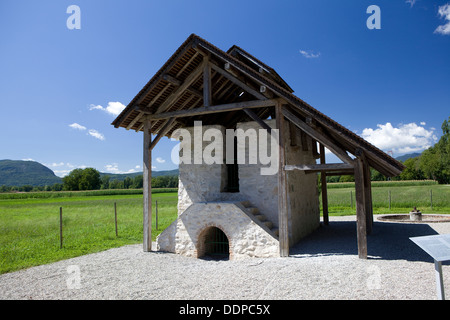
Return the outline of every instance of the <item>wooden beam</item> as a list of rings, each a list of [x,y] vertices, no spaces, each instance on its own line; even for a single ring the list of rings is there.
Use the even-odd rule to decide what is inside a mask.
[[[354,161],[351,158],[347,153],[325,136],[314,129],[300,119],[287,109],[283,107],[282,111],[284,116],[292,122],[307,134],[314,139],[321,143],[331,151],[339,158],[344,162],[350,164]]]
[[[358,157],[354,160],[355,164],[355,170],[354,174],[355,182],[356,213],[357,236],[358,250],[358,254],[359,258],[363,259],[367,259],[367,220],[366,213],[364,183],[364,167],[362,159]]]
[[[182,84],[180,84],[158,108],[155,114],[158,114],[163,112],[167,110],[172,105],[176,102],[176,101],[191,85],[202,73],[203,72],[204,62],[202,62],[194,71],[189,74],[189,75]]]
[[[144,122],[143,157],[143,248],[144,252],[149,252],[152,248],[152,228],[151,224],[152,220],[151,192],[151,150],[150,146],[151,140],[151,122],[148,118]]]
[[[289,236],[288,217],[287,194],[287,178],[285,168],[286,159],[285,152],[284,134],[286,125],[282,111],[282,107],[281,102],[277,102],[275,107],[276,117],[276,123],[279,135],[278,141],[279,149],[278,147],[279,155],[278,180],[278,209],[279,231],[279,236],[280,256],[285,257],[289,256]]]
[[[234,103],[212,106],[206,107],[196,108],[189,110],[182,110],[157,114],[153,114],[146,112],[152,120],[163,119],[174,117],[183,117],[201,115],[219,112],[225,112],[230,111],[241,110],[245,108],[256,108],[274,106],[278,101],[274,99],[267,99],[265,100],[258,100],[246,101]]]
[[[254,113],[251,109],[245,108],[242,110],[251,118],[256,122],[264,129],[266,129],[270,134],[272,128],[265,122]]]
[[[358,150],[357,152],[360,156],[363,162],[364,182],[365,207],[366,211],[366,222],[367,234],[371,234],[372,230],[373,222],[373,210],[372,201],[371,182],[371,178],[370,167],[368,164],[366,156],[362,150]]]
[[[172,128],[171,126],[172,124],[175,120],[175,118],[169,118],[171,119],[167,120],[163,127],[159,132],[158,134],[153,140],[150,145],[150,149],[152,150],[156,145],[161,138]]]
[[[285,166],[285,170],[294,170],[311,171],[315,172],[326,171],[334,171],[349,170],[353,170],[354,166],[350,164],[342,163],[336,163],[328,164],[323,163],[319,164],[315,164],[297,165],[287,165]]]
[[[141,111],[130,123],[126,128],[126,130],[128,130],[144,115]]]
[[[209,62],[208,64],[209,59],[208,56],[205,56],[203,62],[204,60],[203,67],[203,104],[206,108],[212,104],[211,85],[211,70]]]
[[[233,83],[237,85],[245,91],[246,91],[258,99],[267,99],[265,95],[264,95],[258,91],[250,87],[235,76],[224,70],[214,64],[210,63],[211,68],[220,74]]]
[[[353,169],[349,169],[347,170],[337,171],[325,172],[326,176],[333,176],[350,175],[354,175],[354,171]]]
[[[329,225],[328,207],[327,188],[327,184],[325,171],[321,171],[321,191],[322,199],[323,219],[324,225]],[[321,145],[320,143],[320,163],[321,165],[325,165],[325,148],[322,143]]]

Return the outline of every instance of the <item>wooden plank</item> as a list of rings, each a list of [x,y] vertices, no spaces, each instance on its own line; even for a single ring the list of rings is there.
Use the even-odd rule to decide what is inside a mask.
[[[194,55],[190,58],[180,70],[180,71],[177,72],[176,77],[179,77],[190,64],[194,61],[196,57],[200,54],[199,51],[196,51]]]
[[[289,236],[288,219],[287,196],[287,178],[285,168],[286,161],[285,156],[284,130],[286,125],[282,111],[282,106],[280,101],[275,107],[276,117],[276,123],[279,135],[278,146],[279,153],[278,182],[278,208],[279,230],[279,236],[280,256],[285,257],[289,256]]]
[[[353,169],[349,169],[347,170],[337,171],[325,172],[326,176],[335,176],[348,175],[352,175],[354,174],[354,170]]]
[[[203,75],[203,105],[206,107],[211,106],[212,102],[211,93],[211,70],[210,66],[208,62],[208,56],[204,56]]]
[[[297,165],[286,165],[284,169],[289,171],[292,170],[313,171],[315,172],[324,171],[332,171],[349,170],[353,170],[354,166],[350,164],[344,163],[336,163],[328,164],[323,163],[319,164],[315,164]]]
[[[174,104],[178,98],[184,93],[186,89],[190,87],[193,82],[198,79],[198,78],[203,72],[204,62],[202,62],[194,71],[189,74],[189,75],[181,85],[177,87],[165,101],[160,105],[155,113],[156,114],[161,113],[165,111],[172,106],[173,102]]]
[[[290,142],[290,146],[297,146],[298,144],[297,139],[298,141],[296,132],[297,131],[296,127],[293,123],[289,122],[288,121],[289,128]]]
[[[172,124],[175,120],[175,118],[170,118],[164,125],[162,129],[160,130],[158,134],[153,140],[150,145],[150,149],[152,150],[156,145],[161,138],[172,128]]]
[[[263,128],[267,130],[270,134],[271,132],[271,127],[254,113],[251,109],[245,108],[244,107],[243,111],[256,122]]]
[[[214,113],[219,112],[225,112],[230,111],[241,110],[245,108],[256,108],[274,106],[278,101],[274,99],[267,99],[265,100],[255,100],[219,105],[206,107],[196,108],[189,110],[182,110],[157,114],[153,114],[146,112],[152,120],[163,119],[174,117],[183,117],[201,115]]]
[[[371,182],[371,178],[370,167],[368,164],[367,160],[364,155],[363,159],[364,179],[365,204],[366,212],[366,220],[367,234],[371,234],[372,233],[373,221],[373,208],[372,201]]]
[[[323,219],[324,225],[328,225],[329,223],[328,207],[327,188],[327,184],[325,171],[321,171],[321,191],[322,199]],[[325,165],[325,148],[321,143],[320,145],[320,163],[321,165]]]
[[[258,99],[268,99],[264,95],[257,90],[254,89],[249,86],[243,82],[235,76],[224,70],[212,63],[210,63],[211,68],[220,74],[233,83],[237,85],[245,91],[249,93]]]
[[[145,253],[151,251],[152,245],[152,237],[151,239],[152,229],[151,225],[152,219],[151,194],[151,151],[150,147],[151,139],[151,122],[148,118],[144,122],[144,128],[143,151],[143,249]]]
[[[283,107],[282,111],[285,117],[296,125],[307,134],[314,139],[318,141],[326,147],[331,151],[339,158],[344,162],[351,164],[353,161],[347,153],[325,136],[316,130],[312,128],[291,112],[287,109]]]
[[[364,170],[363,163],[362,159],[359,157],[354,160],[355,164],[355,170],[354,174],[355,182],[356,213],[357,236],[358,250],[358,254],[359,258],[363,259],[367,259],[367,244],[366,209],[365,202],[364,179]]]

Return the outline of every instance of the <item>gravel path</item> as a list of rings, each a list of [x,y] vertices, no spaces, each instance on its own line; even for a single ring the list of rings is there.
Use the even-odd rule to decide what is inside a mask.
[[[238,261],[217,261],[189,258],[169,253],[143,253],[141,245],[126,246],[7,274],[0,275],[0,299],[432,299],[436,299],[436,287],[433,260],[411,241],[408,237],[445,233],[450,233],[450,223],[404,224],[375,221],[373,232],[368,238],[369,259],[363,260],[357,258],[355,216],[347,217],[330,217],[330,225],[322,227],[291,250],[291,256],[286,258],[249,259]],[[444,287],[450,292],[450,264],[443,264]]]

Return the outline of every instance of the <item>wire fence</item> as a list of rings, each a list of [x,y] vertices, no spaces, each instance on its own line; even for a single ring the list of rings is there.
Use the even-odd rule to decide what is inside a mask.
[[[427,186],[414,187],[372,188],[372,202],[374,208],[384,208],[392,210],[396,208],[411,208],[416,207],[423,210],[431,210],[435,211],[444,210],[450,210],[450,186],[438,186],[431,188]],[[353,209],[355,208],[355,193],[354,189],[348,188],[332,188],[328,190],[328,203],[329,207],[343,207]]]

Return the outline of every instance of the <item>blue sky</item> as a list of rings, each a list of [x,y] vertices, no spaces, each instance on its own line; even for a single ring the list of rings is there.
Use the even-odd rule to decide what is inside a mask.
[[[0,159],[32,159],[46,165],[61,176],[78,167],[93,167],[103,172],[119,173],[142,171],[142,133],[114,128],[111,124],[118,110],[129,102],[191,33],[195,33],[225,51],[235,43],[275,69],[294,90],[295,94],[322,112],[394,156],[422,150],[434,144],[441,135],[441,125],[450,115],[450,0],[438,1],[373,0],[255,1],[155,1],[151,0],[105,1],[47,1],[1,0],[0,5],[0,104],[2,119],[0,129]],[[153,170],[165,170],[177,168],[170,160],[170,152],[175,144],[164,137],[153,151]],[[81,29],[68,30],[66,22],[71,14],[65,12],[70,5],[79,5]],[[366,23],[371,14],[365,13],[370,4],[380,7],[381,29],[368,29]]]

